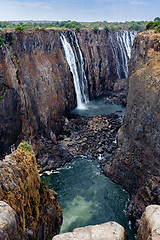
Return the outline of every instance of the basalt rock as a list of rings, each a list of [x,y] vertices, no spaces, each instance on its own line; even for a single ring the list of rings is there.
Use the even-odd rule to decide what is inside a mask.
[[[17,217],[18,232],[20,239],[34,239],[38,240],[43,239],[51,239],[54,235],[58,234],[61,226],[62,218],[61,209],[57,200],[57,194],[52,190],[48,190],[45,185],[41,182],[40,177],[37,171],[36,160],[34,153],[30,146],[26,142],[22,142],[18,147],[11,155],[7,155],[4,159],[0,161],[0,200],[7,202],[13,211],[9,209],[10,213],[10,217],[6,220],[5,209],[0,215],[3,216],[3,220],[8,221],[8,225],[11,219],[11,225],[15,224],[14,225],[16,232],[17,228],[14,220],[15,216],[13,212],[15,212]],[[10,233],[5,229],[10,227],[9,226],[5,228],[3,234],[5,235],[7,231],[9,235]],[[12,238],[7,238],[7,240],[13,239]],[[12,215],[14,218],[10,219]],[[9,231],[12,231],[11,227]],[[14,237],[14,231],[13,234]]]
[[[14,144],[17,146],[22,139],[27,139],[32,145],[37,155],[39,152],[39,146],[45,148],[44,141],[51,145],[46,147],[50,149],[51,155],[46,159],[42,159],[42,162],[46,161],[46,166],[51,159],[55,151],[51,151],[56,143],[56,138],[60,132],[64,123],[64,118],[70,109],[76,106],[75,93],[73,82],[73,78],[66,60],[60,37],[62,32],[70,44],[77,48],[75,35],[81,49],[84,60],[84,69],[88,82],[89,97],[93,98],[111,90],[119,91],[123,86],[119,83],[119,79],[124,79],[125,84],[127,82],[128,60],[129,54],[123,39],[128,39],[127,44],[131,44],[135,33],[124,31],[113,31],[109,32],[102,30],[95,34],[93,30],[83,30],[79,32],[75,31],[59,30],[26,30],[22,33],[12,30],[2,31],[1,34],[5,41],[0,52],[0,155],[4,154]]]
[[[112,157],[112,156],[117,148],[117,144],[116,140],[117,132],[120,127],[122,123],[122,118],[115,114],[109,114],[111,115],[104,116],[100,115],[92,117],[87,117],[75,115],[72,115],[65,125],[64,129],[58,138],[58,142],[60,146],[64,149],[68,149],[69,153],[74,156],[75,155],[81,155],[89,157],[93,159],[99,158],[100,160],[105,159],[106,155]],[[100,163],[103,164],[103,161]]]
[[[106,158],[106,164],[103,169],[105,174],[124,187],[131,193],[131,199],[127,213],[128,217],[132,222],[132,223],[136,230],[139,224],[139,220],[146,206],[150,204],[160,204],[160,144],[159,131],[160,113],[159,109],[160,97],[160,34],[153,31],[147,31],[137,35],[134,42],[130,64],[130,74],[129,89],[126,112],[123,125],[120,129],[118,135],[118,149],[115,157],[111,163],[108,163]]]

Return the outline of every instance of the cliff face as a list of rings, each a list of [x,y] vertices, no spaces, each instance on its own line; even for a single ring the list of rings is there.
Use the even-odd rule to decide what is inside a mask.
[[[146,206],[150,204],[160,204],[160,144],[159,131],[160,113],[159,109],[160,99],[160,34],[151,31],[138,34],[135,39],[130,62],[130,76],[129,89],[126,113],[123,126],[121,128],[118,135],[119,147],[116,155],[111,165],[106,164],[104,170],[106,174],[116,181],[124,186],[131,194],[131,201],[128,207],[128,216],[132,221],[136,228],[139,225],[137,219],[139,219]]]
[[[6,42],[3,46],[0,56],[0,68],[1,94],[0,105],[1,135],[0,139],[1,149],[1,153],[6,151],[9,146],[8,145],[15,143],[18,137],[25,137],[35,142],[34,138],[38,139],[40,135],[48,137],[50,139],[53,134],[59,131],[63,122],[63,113],[75,105],[74,96],[74,90],[70,70],[64,58],[61,44],[59,40],[59,32],[49,31],[39,31],[35,32],[27,31],[22,34],[16,32],[8,33],[4,33],[3,36]]]
[[[22,34],[15,31],[1,32],[5,42],[0,50],[0,144],[0,154],[5,153],[12,144],[18,144],[21,139],[26,139],[34,145],[35,154],[39,153],[38,158],[41,159],[46,154],[42,162],[46,165],[48,160],[54,151],[56,140],[56,136],[59,132],[64,122],[64,115],[72,108],[76,105],[75,94],[73,83],[73,77],[71,73],[65,57],[64,51],[60,37],[62,33],[66,36],[68,42],[76,48],[79,46],[74,42],[76,37],[83,54],[84,62],[84,68],[88,80],[88,84],[90,99],[113,89],[115,83],[118,79],[127,77],[127,68],[126,63],[128,60],[128,55],[127,48],[122,43],[125,38],[128,45],[130,43],[134,34],[123,32],[107,32],[102,30],[97,33],[93,31],[83,30],[79,32],[69,31],[48,30],[44,31],[25,30]],[[61,155],[65,158],[67,154],[58,149]],[[52,167],[58,166],[57,163],[53,163]],[[62,158],[59,162],[63,163]]]
[[[18,231],[20,235],[19,238],[17,234],[17,239],[51,239],[54,235],[59,233],[62,218],[61,213],[61,209],[57,200],[57,194],[52,190],[48,190],[45,186],[41,181],[36,166],[36,159],[33,151],[27,143],[23,142],[18,146],[17,150],[10,155],[6,156],[0,163],[0,200],[5,202],[9,204],[9,206],[13,208],[17,216],[18,224]],[[1,215],[3,220],[4,218],[3,213],[2,211]]]

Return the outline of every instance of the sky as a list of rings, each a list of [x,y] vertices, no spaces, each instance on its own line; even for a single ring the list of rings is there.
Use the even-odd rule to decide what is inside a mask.
[[[25,20],[44,20],[55,21],[72,20],[84,22],[101,21],[113,22],[138,21],[148,20],[146,21],[154,20],[155,17],[160,17],[160,0],[12,0],[0,0],[0,21],[6,20],[4,21],[18,20],[16,21]]]

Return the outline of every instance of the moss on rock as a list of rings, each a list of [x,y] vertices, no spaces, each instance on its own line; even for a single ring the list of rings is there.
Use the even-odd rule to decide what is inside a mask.
[[[22,235],[22,239],[26,238],[33,239],[46,239],[58,233],[60,228],[61,222],[61,209],[58,203],[57,199],[57,195],[53,190],[48,190],[44,183],[40,179],[40,177],[37,171],[35,154],[34,153],[31,146],[26,143],[27,142],[23,142],[18,146],[17,150],[10,155],[6,156],[4,160],[0,162],[0,200],[7,202],[16,212],[18,217],[19,229]]]

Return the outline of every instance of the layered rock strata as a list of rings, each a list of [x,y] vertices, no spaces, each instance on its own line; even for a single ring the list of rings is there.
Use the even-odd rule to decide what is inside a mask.
[[[30,146],[25,141],[18,146],[17,150],[0,161],[0,200],[8,203],[10,207],[12,207],[14,211],[9,207],[7,208],[10,213],[10,217],[6,218],[5,209],[1,212],[0,216],[2,216],[1,220],[9,222],[11,218],[11,226],[14,222],[15,232],[16,230],[15,218],[17,218],[18,232],[20,236],[19,238],[15,236],[14,240],[15,239],[51,239],[54,235],[58,234],[60,229],[62,218],[61,209],[57,200],[57,194],[52,190],[48,190],[46,186],[41,182],[40,177],[37,171],[36,163],[36,159],[33,151]],[[10,234],[11,229],[8,225],[9,230],[4,229],[2,236],[6,234],[6,230]],[[11,239],[13,238],[5,238],[7,239]],[[14,212],[17,214],[15,216]],[[13,236],[15,235],[13,231]]]
[[[123,126],[120,129],[118,135],[118,149],[116,155],[111,164],[106,161],[105,167],[103,167],[105,174],[124,187],[131,193],[131,200],[128,209],[128,217],[132,222],[135,228],[138,228],[140,218],[146,206],[150,204],[160,204],[160,144],[159,131],[160,113],[159,109],[160,97],[160,34],[153,31],[139,33],[135,39],[132,51],[132,55],[130,63],[130,77],[128,98],[126,112]]]
[[[98,225],[90,226],[79,228],[74,229],[73,232],[66,233],[58,235],[53,238],[53,240],[70,240],[68,239],[77,240],[83,240],[81,239],[90,240],[114,240],[126,240],[128,239],[124,228],[122,226],[115,222],[108,222],[106,223],[100,224]]]
[[[73,82],[73,78],[66,60],[61,40],[61,34],[63,33],[67,40],[75,49],[80,46],[84,60],[84,69],[88,82],[88,89],[90,98],[97,96],[114,89],[114,85],[118,82],[120,78],[124,78],[123,84],[120,88],[125,88],[127,82],[126,80],[128,68],[127,63],[129,54],[125,45],[122,39],[127,39],[127,44],[131,42],[131,38],[134,33],[123,31],[118,32],[114,31],[109,32],[102,30],[95,34],[93,30],[69,31],[65,30],[61,31],[55,30],[26,30],[22,33],[13,30],[0,32],[5,41],[0,52],[0,146],[0,153],[1,155],[8,151],[9,147],[14,144],[18,145],[21,139],[27,139],[33,145],[37,158],[47,165],[54,153],[54,146],[56,143],[56,137],[60,132],[64,122],[64,117],[70,109],[76,106],[75,93]],[[56,167],[58,162],[64,163],[62,159],[57,157],[58,160],[51,165]],[[115,89],[119,89],[119,84],[117,84]],[[61,153],[65,157],[67,153]],[[43,152],[45,152],[45,156],[43,159]],[[59,149],[58,152],[64,152]]]

